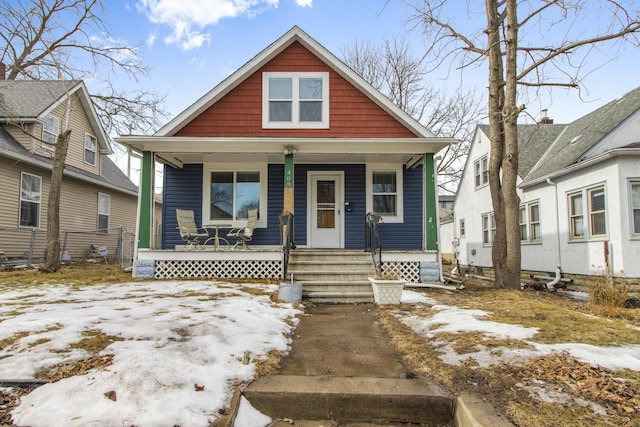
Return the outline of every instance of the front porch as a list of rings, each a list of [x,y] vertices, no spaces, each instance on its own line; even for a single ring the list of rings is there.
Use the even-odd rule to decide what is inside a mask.
[[[250,250],[215,250],[211,247],[200,250],[155,250],[139,249],[133,277],[138,278],[170,279],[187,278],[243,279],[261,279],[287,281],[297,281],[302,273],[299,269],[294,269],[296,262],[296,256],[302,257],[306,254],[313,254],[314,258],[320,259],[322,254],[345,259],[354,253],[363,257],[370,262],[369,268],[358,278],[347,278],[336,283],[335,278],[331,278],[331,272],[336,270],[335,263],[317,263],[313,268],[315,273],[314,282],[332,282],[337,285],[351,286],[351,282],[360,282],[375,271],[373,261],[369,253],[362,249],[345,250],[341,249],[327,249],[323,250],[300,248],[291,251],[288,275],[284,278],[285,264],[285,256],[282,247],[254,247]],[[383,271],[397,276],[411,283],[439,282],[441,275],[437,251],[382,251]],[[343,265],[343,273],[349,273],[350,267]]]

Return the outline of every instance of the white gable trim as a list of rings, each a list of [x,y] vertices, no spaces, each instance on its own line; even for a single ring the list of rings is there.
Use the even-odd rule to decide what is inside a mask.
[[[172,136],[200,114],[224,96],[276,56],[296,41],[299,42],[318,57],[328,66],[356,87],[370,99],[419,137],[428,138],[435,137],[432,133],[410,116],[399,108],[356,73],[348,67],[334,55],[298,27],[294,27],[248,62],[156,132],[154,136]]]
[[[41,120],[47,115],[64,102],[66,101],[67,97],[72,95],[77,92],[80,101],[86,114],[92,129],[97,139],[101,154],[109,155],[113,153],[109,140],[102,126],[102,123],[97,114],[90,96],[86,87],[83,81],[79,81],[76,85],[70,87],[67,92],[54,101],[49,107],[40,113],[37,119]]]

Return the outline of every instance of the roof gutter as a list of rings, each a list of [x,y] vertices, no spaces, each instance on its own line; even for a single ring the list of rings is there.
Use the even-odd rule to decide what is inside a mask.
[[[518,185],[518,187],[523,189],[545,183],[549,180],[589,167],[593,165],[616,157],[632,155],[640,155],[640,148],[616,148],[571,165],[567,167],[543,176],[529,181],[525,181]]]

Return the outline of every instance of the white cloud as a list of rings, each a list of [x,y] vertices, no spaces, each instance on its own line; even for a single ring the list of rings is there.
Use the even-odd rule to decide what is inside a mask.
[[[186,51],[199,47],[211,40],[210,34],[204,31],[205,27],[217,24],[221,19],[242,16],[253,16],[265,9],[270,7],[277,8],[279,0],[140,0],[137,4],[138,10],[146,14],[150,21],[155,24],[166,25],[172,28],[172,34],[163,38],[166,44],[176,44]],[[296,0],[299,6],[311,6],[311,0]]]
[[[312,7],[313,0],[296,0],[296,4],[301,7]]]

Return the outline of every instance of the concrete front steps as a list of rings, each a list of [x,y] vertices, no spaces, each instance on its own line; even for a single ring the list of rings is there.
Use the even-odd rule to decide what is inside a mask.
[[[287,280],[291,280],[302,285],[302,296],[304,300],[320,303],[370,303],[374,301],[373,291],[368,278],[374,274],[374,269],[371,254],[361,249],[357,250],[329,249],[325,250],[305,249],[297,249],[291,252]]]
[[[454,411],[454,399],[436,386],[414,379],[311,376],[306,377],[282,375],[264,378],[248,386],[243,393],[254,408],[274,419],[307,420],[337,420],[344,422],[390,423],[410,423],[422,426],[440,426],[451,425]]]

